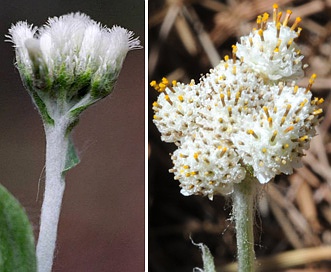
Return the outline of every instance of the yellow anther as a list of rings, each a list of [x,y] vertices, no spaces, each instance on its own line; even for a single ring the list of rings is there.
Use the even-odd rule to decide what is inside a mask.
[[[318,115],[322,113],[323,111],[323,109],[318,109],[314,111],[313,110],[313,115]]]
[[[259,28],[258,33],[262,41],[264,41],[263,31],[264,30],[260,29]]]
[[[284,123],[289,112],[291,108],[291,104],[288,104],[286,108],[285,112],[282,118],[281,117],[281,121],[280,125],[281,127]]]
[[[173,105],[172,101],[170,100],[169,95],[165,95],[165,100],[171,105]]]
[[[297,37],[299,37],[301,33],[302,29],[303,28],[298,27],[297,33]]]
[[[266,22],[266,20],[267,22],[269,18],[269,14],[265,12],[262,17],[262,21]]]
[[[181,153],[178,155],[182,158],[187,158],[188,156],[182,153]]]
[[[221,157],[226,153],[227,149],[227,147],[223,147],[222,150],[221,154],[220,152],[220,157]]]
[[[293,130],[294,128],[294,126],[290,126],[283,131],[286,133]]]
[[[293,94],[296,94],[298,90],[299,86],[297,85],[294,86]]]
[[[295,112],[295,114],[298,114],[308,101],[309,100],[305,99],[300,103],[299,107]]]
[[[232,45],[232,53],[233,63],[237,62],[236,61],[237,46],[236,45]]]
[[[260,29],[261,27],[262,17],[263,16],[259,15],[257,17],[256,23],[257,21],[257,28]]]
[[[231,93],[230,88],[228,88],[227,93],[227,99],[230,100],[231,98]]]
[[[154,107],[158,107],[160,105],[156,102],[157,101],[153,102],[152,106]]]
[[[284,159],[281,161],[283,165],[284,165],[288,162]]]
[[[289,146],[289,144],[284,144],[283,147],[283,149],[287,149]]]
[[[316,98],[315,96],[313,100],[311,100],[311,104],[313,105],[317,105],[316,104],[318,100],[317,96]]]
[[[265,148],[262,148],[262,153],[266,153],[267,152],[267,148],[263,147]]]
[[[195,84],[194,78],[193,80],[192,78],[189,84],[190,86],[194,86]]]
[[[302,20],[301,17],[297,17],[291,28],[291,30],[294,30],[298,25],[301,21]]]
[[[316,74],[312,74],[312,75],[309,81],[310,84],[313,84],[317,76]]]
[[[287,26],[289,20],[292,13],[292,11],[291,10],[287,10],[284,21],[283,22],[283,26]]]
[[[187,172],[185,175],[186,177],[190,177],[191,174]]]
[[[229,56],[227,55],[226,56],[225,54],[224,59],[226,62],[229,60]]]
[[[309,136],[308,138],[308,135],[305,135],[299,138],[300,143],[301,142],[305,142],[304,141],[308,140]]]
[[[232,107],[230,105],[228,108],[229,117],[233,116],[232,115]]]
[[[277,52],[279,52],[279,48],[282,42],[282,41],[283,40],[279,39],[278,38],[276,46],[274,50],[275,54]]]
[[[258,139],[258,137],[256,133],[253,131],[255,130],[249,129],[247,130],[247,134],[254,136],[254,138]]]
[[[268,107],[264,106],[263,105],[263,109],[268,119],[270,116],[268,111]]]
[[[224,94],[222,92],[220,95],[221,102],[222,100],[222,105],[225,106]]]
[[[309,79],[309,83],[305,91],[305,93],[308,93],[310,90],[317,76],[316,74],[312,74],[311,78]]]
[[[191,176],[197,175],[198,173],[199,172],[193,171],[189,174],[191,174]]]
[[[223,123],[223,119],[221,118],[220,118],[217,120],[221,123]]]
[[[156,120],[160,120],[161,118],[159,116],[155,115],[153,115],[153,119]]]
[[[279,22],[277,22],[276,26],[277,32],[276,31],[276,36],[278,39],[280,35],[280,31],[281,23]]]
[[[168,79],[165,77],[162,78],[162,82],[164,85],[168,85],[169,83]]]
[[[232,71],[233,75],[236,75],[236,66],[234,64]]]
[[[321,97],[317,102],[316,104],[319,105],[323,103],[324,101],[323,97],[322,99]]]
[[[249,37],[250,46],[252,47],[253,45],[253,38],[251,37]]]
[[[154,80],[150,82],[150,86],[153,87],[157,86],[157,84],[155,80]]]
[[[273,121],[272,117],[270,117],[268,118],[269,126],[270,127],[272,127]]]
[[[301,108],[305,106],[304,105],[309,101],[307,99],[303,99],[305,100],[301,102],[300,105]]]
[[[267,22],[269,18],[269,14],[268,13],[264,13],[262,17],[262,21],[261,28],[264,30],[266,27]]]
[[[283,116],[286,117],[287,117],[288,114],[291,108],[291,104],[289,104],[286,106],[286,110]]]
[[[167,85],[161,82],[160,84],[159,82],[159,86],[160,92],[164,91],[166,89]]]
[[[199,153],[197,152],[193,154],[194,159],[196,159],[197,160],[199,156]]]
[[[184,100],[183,96],[181,95],[179,95],[178,98],[180,102],[183,102]]]
[[[292,44],[293,42],[293,38],[292,38],[288,41],[287,46],[288,49]]]
[[[175,80],[172,81],[172,86],[175,87],[177,86],[177,81]]]
[[[278,9],[278,5],[277,4],[273,4],[273,22],[276,22],[277,18]]]
[[[184,165],[183,168],[185,169],[189,169],[191,167],[188,165]]]
[[[273,133],[273,134],[270,140],[272,143],[274,141],[278,133],[278,132],[276,129]]]
[[[239,91],[236,93],[235,100],[235,105],[237,105],[238,101],[241,96],[241,91]]]

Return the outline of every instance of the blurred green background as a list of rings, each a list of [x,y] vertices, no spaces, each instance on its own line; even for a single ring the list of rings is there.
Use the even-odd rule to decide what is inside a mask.
[[[58,242],[54,270],[67,272],[76,271],[144,271],[144,265],[144,85],[144,49],[129,52],[113,94],[85,112],[74,132],[74,139],[81,158],[81,163],[66,175],[66,188],[60,221]],[[14,50],[11,43],[2,41],[0,45],[0,171],[0,182],[12,192],[26,209],[37,236],[39,223],[40,209],[43,195],[45,139],[41,120],[20,80],[18,72],[14,66]],[[11,0],[2,0],[0,15],[0,36],[4,40],[10,26],[20,20],[25,20],[37,26],[43,25],[49,16],[58,16],[71,12],[79,11],[88,14],[93,19],[110,27],[117,24],[135,32],[144,45],[144,1],[129,0],[115,1],[96,0],[92,1],[64,0]],[[40,178],[40,189],[38,195],[38,182]]]

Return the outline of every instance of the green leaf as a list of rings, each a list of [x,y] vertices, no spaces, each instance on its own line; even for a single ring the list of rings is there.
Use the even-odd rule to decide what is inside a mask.
[[[9,272],[13,271],[18,272],[37,272],[34,238],[32,228],[24,210],[17,200],[0,184],[0,271]]]
[[[216,272],[215,264],[214,263],[214,259],[208,247],[202,243],[197,243],[199,244],[194,243],[193,240],[191,240],[194,245],[199,247],[202,253],[203,267],[203,269],[197,268],[196,267],[196,271],[207,272]]]
[[[77,154],[75,147],[71,138],[69,138],[69,144],[67,153],[66,158],[65,168],[62,173],[64,174],[69,170],[76,166],[78,163],[79,165],[80,160]]]

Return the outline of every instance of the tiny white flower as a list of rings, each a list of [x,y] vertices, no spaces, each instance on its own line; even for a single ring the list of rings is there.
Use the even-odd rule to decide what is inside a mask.
[[[57,110],[65,113],[70,111],[73,115],[77,115],[91,104],[111,93],[115,84],[127,52],[134,49],[141,48],[139,39],[133,37],[134,33],[118,26],[114,26],[110,29],[99,24],[83,13],[72,13],[58,17],[50,18],[44,26],[37,28],[24,22],[19,22],[10,28],[8,38],[13,43],[16,50],[16,62],[23,81],[41,112],[44,105],[47,109],[47,113],[41,113],[52,117]]]
[[[214,194],[227,194],[232,192],[233,184],[243,181],[247,175],[254,175],[260,183],[265,184],[280,173],[291,174],[294,168],[301,166],[301,158],[304,154],[304,149],[308,149],[310,140],[315,134],[315,126],[319,123],[322,110],[319,106],[324,99],[313,98],[310,89],[317,75],[312,75],[307,88],[300,88],[288,79],[298,77],[302,72],[301,56],[297,55],[297,47],[290,40],[297,36],[294,31],[295,27],[287,28],[288,12],[281,27],[278,16],[271,24],[266,21],[268,16],[261,17],[258,23],[264,34],[264,40],[256,33],[242,39],[243,45],[233,46],[233,56],[231,60],[228,56],[197,83],[193,81],[187,85],[176,82],[171,86],[165,77],[158,85],[154,80],[150,85],[161,93],[153,106],[155,112],[154,121],[162,136],[162,140],[175,143],[179,146],[172,156],[174,166],[171,171],[180,183],[182,195],[198,194],[208,196],[211,200]],[[278,55],[274,56],[276,46]],[[276,41],[281,38],[284,43]]]

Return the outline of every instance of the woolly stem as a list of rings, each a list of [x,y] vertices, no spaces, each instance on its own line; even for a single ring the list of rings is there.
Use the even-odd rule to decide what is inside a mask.
[[[237,248],[238,268],[238,272],[255,272],[254,265],[255,258],[254,245],[254,239],[253,228],[255,207],[256,185],[257,183],[255,178],[250,177],[239,183],[235,185],[233,195],[233,211],[236,227]]]
[[[38,272],[50,272],[52,268],[54,252],[56,245],[57,231],[63,195],[65,187],[65,183],[63,171],[65,167],[66,157],[69,139],[65,132],[68,125],[68,120],[60,119],[55,121],[55,125],[49,125],[45,124],[46,144],[46,174],[44,198],[41,213],[39,237],[36,250],[38,267]]]

